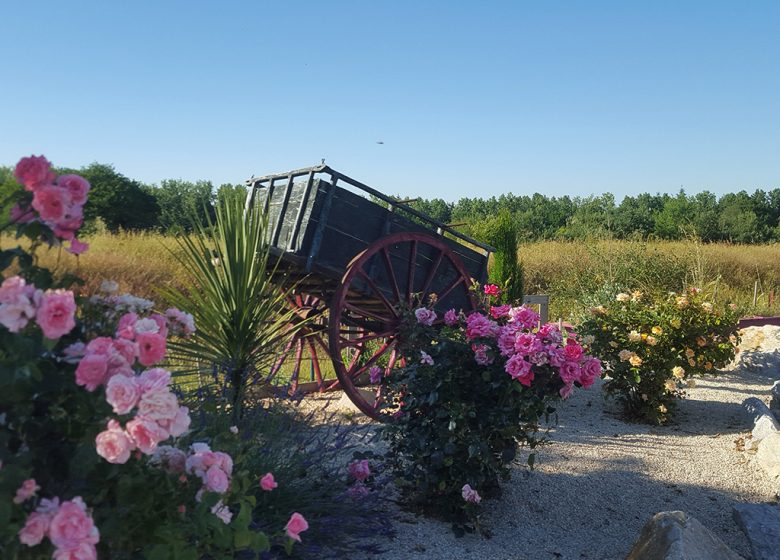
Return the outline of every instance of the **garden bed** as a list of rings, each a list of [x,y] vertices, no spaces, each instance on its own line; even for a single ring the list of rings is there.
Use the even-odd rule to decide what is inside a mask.
[[[501,499],[484,503],[484,517],[494,534],[489,540],[472,534],[457,540],[447,524],[398,511],[397,536],[381,559],[471,557],[497,559],[621,559],[628,553],[645,522],[658,511],[681,510],[693,516],[738,553],[749,558],[749,543],[732,519],[732,506],[737,503],[774,501],[773,485],[742,444],[752,427],[740,404],[749,395],[767,399],[773,381],[780,376],[776,359],[780,352],[780,327],[748,328],[743,345],[747,362],[740,355],[730,370],[715,378],[697,380],[697,387],[689,390],[688,398],[682,401],[674,421],[662,427],[628,423],[620,419],[617,407],[603,401],[600,382],[588,391],[579,391],[559,407],[560,423],[551,433],[553,444],[539,451],[535,470],[517,465]]]

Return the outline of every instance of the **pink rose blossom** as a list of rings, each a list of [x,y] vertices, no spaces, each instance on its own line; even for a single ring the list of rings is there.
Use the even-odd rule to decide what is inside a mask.
[[[50,520],[50,516],[36,511],[29,515],[24,526],[18,533],[18,537],[21,543],[31,547],[40,544],[48,531]]]
[[[110,420],[107,429],[96,436],[96,450],[98,454],[110,463],[117,464],[124,464],[129,460],[131,452],[135,449],[135,445],[128,435],[121,428],[116,420]]]
[[[557,325],[553,323],[547,323],[540,327],[537,333],[537,336],[542,339],[546,339],[550,341],[550,342],[559,343],[562,341],[562,336],[559,329]]]
[[[262,490],[267,491],[271,491],[279,486],[275,480],[273,474],[269,472],[262,477],[260,481],[260,486]]]
[[[17,164],[14,171],[14,176],[28,191],[32,191],[41,185],[53,182],[56,176],[51,170],[51,165],[44,156],[29,156],[21,159]]]
[[[536,327],[540,319],[540,315],[532,309],[526,306],[514,307],[509,311],[510,321],[516,322],[524,328],[529,329]]]
[[[134,363],[138,350],[137,346],[133,341],[123,338],[113,339],[112,342],[113,349],[123,357],[126,363],[130,365]]]
[[[93,545],[99,542],[99,533],[87,511],[86,506],[79,496],[72,500],[64,502],[52,519],[49,528],[49,538],[57,548],[66,549],[77,549],[82,543]]]
[[[194,319],[192,315],[175,308],[169,308],[166,312],[166,317],[173,322],[172,328],[176,331],[175,334],[180,334],[184,336],[188,336],[194,333],[196,329]]]
[[[120,415],[129,413],[137,404],[139,400],[140,393],[136,379],[133,377],[127,377],[119,375],[110,378],[106,386],[106,400],[112,406],[115,413]]]
[[[21,486],[17,489],[15,497],[13,499],[13,503],[20,504],[33,497],[40,488],[37,484],[35,479],[28,479],[23,482]]]
[[[578,361],[582,356],[584,352],[583,348],[573,339],[569,338],[564,348],[564,354],[567,360],[574,361]]]
[[[481,502],[481,498],[477,491],[470,486],[469,484],[465,484],[462,489],[462,495],[463,499],[467,502],[478,504]]]
[[[76,369],[76,381],[77,385],[85,387],[88,391],[92,392],[105,381],[108,364],[108,356],[101,354],[86,354],[80,361]]]
[[[371,473],[368,460],[362,459],[364,460],[357,460],[353,461],[349,464],[348,469],[349,474],[359,481],[362,482],[369,477]]]
[[[116,333],[117,337],[131,340],[135,338],[135,333],[134,326],[138,319],[138,316],[134,313],[125,313],[119,320]]]
[[[171,381],[171,377],[170,372],[162,368],[153,368],[143,372],[140,376],[138,382],[142,393],[162,390],[167,388]]]
[[[427,326],[431,326],[437,318],[435,311],[425,308],[419,308],[415,310],[415,315],[418,323]]]
[[[471,348],[474,352],[475,361],[480,365],[488,365],[493,362],[493,359],[489,356],[488,352],[490,348],[487,344],[472,344]]]
[[[515,354],[506,361],[505,370],[512,378],[518,380],[523,386],[531,386],[531,383],[534,378],[534,374],[530,362],[526,361],[521,355]]]
[[[81,242],[74,237],[74,238],[70,240],[70,246],[66,250],[72,254],[79,255],[85,252],[89,249],[89,244]]]
[[[549,362],[551,366],[557,367],[561,367],[566,361],[563,349],[552,345],[547,347]]]
[[[580,382],[585,389],[592,386],[596,379],[602,376],[602,363],[597,359],[589,356],[582,364],[582,370]]]
[[[29,322],[36,314],[36,310],[33,304],[26,297],[22,296],[16,302],[0,304],[0,323],[13,333],[17,333],[26,327]]]
[[[559,368],[559,372],[560,376],[564,383],[569,384],[580,380],[581,373],[581,369],[580,365],[576,362],[570,361],[565,361]]]
[[[169,437],[169,433],[153,421],[142,417],[137,417],[126,424],[126,431],[140,451],[145,454],[152,454],[155,450],[159,442],[163,441]]]
[[[9,217],[10,221],[14,223],[23,224],[29,223],[35,220],[35,213],[28,207],[22,208],[19,204],[15,204],[10,210]]]
[[[57,548],[52,557],[53,560],[97,560],[97,552],[95,546],[87,542],[82,542],[74,547],[62,548]]]
[[[87,195],[90,189],[90,185],[88,181],[82,177],[77,175],[66,174],[58,177],[57,180],[57,185],[68,191],[74,204],[80,205],[84,205],[87,199]]]
[[[227,475],[219,466],[215,465],[206,470],[204,482],[206,489],[211,492],[215,492],[221,494],[225,493],[229,487],[229,480]]]
[[[503,326],[499,328],[497,338],[497,345],[502,356],[510,356],[515,353],[515,348],[516,330],[510,326]]]
[[[306,520],[300,513],[294,512],[291,516],[285,527],[286,534],[292,539],[301,542],[300,533],[304,531],[308,530],[309,526]]]
[[[218,451],[213,453],[215,460],[215,464],[221,468],[228,475],[232,474],[233,465],[233,461],[230,455],[223,452]]]
[[[491,316],[495,319],[497,319],[508,316],[509,312],[511,309],[511,305],[507,304],[499,306],[491,306],[490,311]]]
[[[497,325],[479,312],[475,312],[467,317],[466,324],[467,322],[466,334],[467,338],[471,340],[476,338],[489,337],[493,335]]]
[[[75,316],[76,306],[73,292],[62,290],[47,290],[43,295],[36,316],[36,322],[41,328],[46,338],[51,339],[56,339],[70,332],[75,326]]]
[[[483,288],[484,294],[488,295],[489,296],[499,296],[501,292],[501,291],[497,285],[493,284],[486,284]]]
[[[574,388],[572,383],[568,383],[570,384],[566,384],[561,388],[559,392],[560,395],[564,400],[570,397],[570,396],[573,392]]]
[[[166,351],[166,341],[165,337],[159,334],[151,333],[140,333],[136,335],[136,340],[139,350],[138,361],[145,366],[150,366],[158,362],[164,358]]]
[[[86,349],[86,354],[98,354],[108,356],[113,346],[113,339],[106,337],[98,337],[93,339],[87,344]]]
[[[454,309],[450,309],[444,313],[444,324],[451,327],[457,324],[459,320],[458,314]]]
[[[533,334],[523,333],[516,336],[514,347],[517,353],[523,356],[527,356],[533,354],[542,350],[543,345]]]
[[[227,506],[226,507],[220,499],[211,509],[211,512],[217,517],[225,524],[229,524],[232,519],[232,513]]]
[[[49,185],[40,187],[36,190],[33,197],[32,206],[38,213],[43,221],[50,222],[57,222],[65,217],[66,210],[71,201],[69,193],[65,190],[52,185]]]
[[[184,434],[189,428],[191,421],[188,408],[184,406],[180,406],[175,416],[171,419],[158,421],[158,424],[162,426],[165,430],[169,432],[172,437],[178,437]]]
[[[162,390],[144,391],[138,402],[138,414],[144,417],[157,422],[173,420],[179,411],[179,406],[176,396],[166,388]]]

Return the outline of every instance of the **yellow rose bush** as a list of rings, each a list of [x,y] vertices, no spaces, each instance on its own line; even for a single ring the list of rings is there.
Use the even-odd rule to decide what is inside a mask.
[[[685,292],[654,295],[637,292],[616,294],[610,300],[592,308],[580,324],[580,334],[593,337],[592,351],[605,366],[604,376],[608,378],[604,388],[607,394],[621,403],[628,417],[652,423],[664,423],[668,421],[678,399],[685,396],[684,389],[695,386],[694,377],[714,373],[734,358],[738,341],[737,327],[738,315],[732,305],[719,306],[709,300],[698,288],[691,288]]]

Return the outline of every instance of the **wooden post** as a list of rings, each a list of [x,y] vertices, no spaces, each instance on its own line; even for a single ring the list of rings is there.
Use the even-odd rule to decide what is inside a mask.
[[[754,291],[752,304],[754,308],[757,304],[758,290],[758,282],[757,280],[754,284]]]
[[[775,293],[774,289],[769,290],[768,299],[768,306],[770,307],[774,307]]]

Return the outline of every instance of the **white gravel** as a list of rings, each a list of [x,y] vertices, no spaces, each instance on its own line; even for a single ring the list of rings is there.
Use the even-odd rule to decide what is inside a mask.
[[[474,534],[455,539],[448,524],[398,511],[397,536],[379,558],[386,560],[463,558],[529,560],[560,559],[622,559],[629,552],[645,522],[658,511],[681,510],[694,516],[740,555],[750,558],[748,542],[732,518],[732,505],[741,502],[770,502],[776,498],[772,485],[750,453],[741,450],[740,440],[749,434],[752,427],[740,404],[749,395],[767,400],[773,380],[780,378],[780,327],[754,327],[745,331],[744,350],[731,369],[720,376],[701,380],[680,405],[674,423],[660,428],[622,421],[614,404],[604,401],[600,383],[586,391],[581,390],[559,407],[559,424],[551,433],[552,444],[538,450],[535,470],[518,464],[500,499],[484,502],[484,518],[494,534],[489,540]]]

